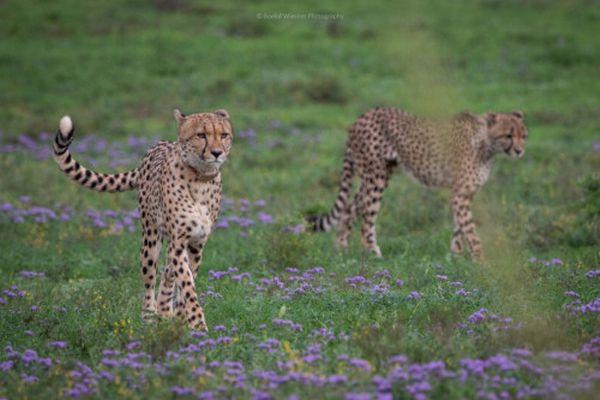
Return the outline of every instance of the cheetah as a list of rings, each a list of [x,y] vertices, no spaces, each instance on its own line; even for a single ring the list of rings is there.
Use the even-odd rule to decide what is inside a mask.
[[[483,254],[480,240],[476,233],[471,211],[471,204],[477,190],[487,181],[496,154],[504,153],[514,158],[523,157],[528,131],[524,123],[524,115],[520,110],[509,113],[497,113],[489,112],[482,115],[464,112],[458,114],[448,121],[435,121],[417,117],[399,109],[389,108],[375,108],[363,114],[350,128],[340,181],[339,193],[330,212],[325,215],[308,217],[309,226],[315,231],[327,231],[338,225],[336,244],[343,248],[348,246],[348,239],[353,221],[360,215],[363,221],[361,236],[363,246],[380,258],[381,252],[376,239],[375,223],[380,207],[382,195],[394,170],[399,166],[419,182],[428,187],[443,187],[451,189],[450,205],[454,221],[454,228],[450,244],[451,252],[462,253],[465,242],[472,257],[477,260],[482,260]],[[358,191],[351,202],[349,201],[353,177],[357,173],[361,180]]]
[[[122,173],[106,174],[92,171],[80,165],[70,153],[69,146],[73,140],[74,126],[70,116],[63,116],[53,143],[54,157],[60,168],[69,178],[87,188],[102,192],[119,192],[137,189],[142,231],[141,262],[141,274],[145,290],[142,309],[142,318],[147,321],[155,316],[177,316],[185,319],[193,330],[207,330],[204,312],[199,302],[195,288],[195,277],[202,258],[203,250],[219,213],[221,200],[221,180],[220,167],[226,161],[232,146],[233,130],[229,114],[224,110],[186,115],[176,109],[173,114],[178,124],[178,139],[174,142],[160,141],[147,152],[138,168]],[[162,272],[157,296],[155,290],[158,272],[157,265],[163,240],[168,240],[167,264]]]

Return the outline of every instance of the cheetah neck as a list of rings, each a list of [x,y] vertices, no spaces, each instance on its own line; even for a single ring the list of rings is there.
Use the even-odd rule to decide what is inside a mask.
[[[484,140],[481,144],[479,151],[480,158],[484,163],[488,163],[492,162],[497,153],[498,153],[493,144],[488,140]]]
[[[219,176],[220,172],[219,167],[215,165],[205,164],[191,165],[185,158],[182,153],[180,148],[177,148],[177,152],[179,160],[185,167],[185,174],[186,178],[190,181],[203,182],[208,182],[213,180]]]
[[[194,175],[194,180],[206,182],[215,179],[219,174],[219,168],[210,165],[205,167],[200,168],[192,167],[190,165],[190,169]]]
[[[475,137],[476,139],[473,143],[475,150],[478,154],[478,158],[484,163],[488,163],[492,162],[497,152],[491,139],[490,138],[486,128],[480,124],[480,126]]]
[[[218,167],[208,165],[210,166],[199,168],[188,166],[190,173],[190,180],[195,181],[206,182],[211,181],[218,177],[220,173]]]

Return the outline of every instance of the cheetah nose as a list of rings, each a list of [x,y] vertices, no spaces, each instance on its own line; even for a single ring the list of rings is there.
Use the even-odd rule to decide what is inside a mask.
[[[516,154],[519,156],[522,154],[523,150],[519,149],[515,149]]]
[[[215,158],[218,158],[222,153],[222,151],[220,150],[212,150],[211,153]]]

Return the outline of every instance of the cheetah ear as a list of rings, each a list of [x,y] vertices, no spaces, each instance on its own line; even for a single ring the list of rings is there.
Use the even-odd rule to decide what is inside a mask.
[[[491,127],[496,124],[497,120],[497,114],[492,112],[488,112],[484,114],[484,117],[487,123],[487,127]]]
[[[522,111],[518,110],[513,110],[511,114],[516,117],[520,119],[524,119],[524,113]]]
[[[173,112],[173,114],[175,118],[179,124],[180,126],[185,120],[186,116],[184,114],[183,115],[179,109],[174,109]]]
[[[219,109],[215,111],[214,110],[214,115],[215,114],[222,117],[226,119],[229,119],[230,117],[228,112],[224,109]]]

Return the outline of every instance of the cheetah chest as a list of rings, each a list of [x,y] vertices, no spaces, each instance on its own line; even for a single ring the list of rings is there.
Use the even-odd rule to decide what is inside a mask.
[[[221,193],[221,187],[220,176],[218,176],[214,179],[209,181],[193,181],[189,183],[189,188],[191,196],[195,203],[204,213],[208,213],[212,225],[216,221],[220,207]]]
[[[477,175],[476,177],[477,183],[480,187],[481,186],[486,183],[486,182],[489,178],[490,172],[491,172],[492,162],[490,161],[491,162],[487,162],[480,164],[476,170]]]

